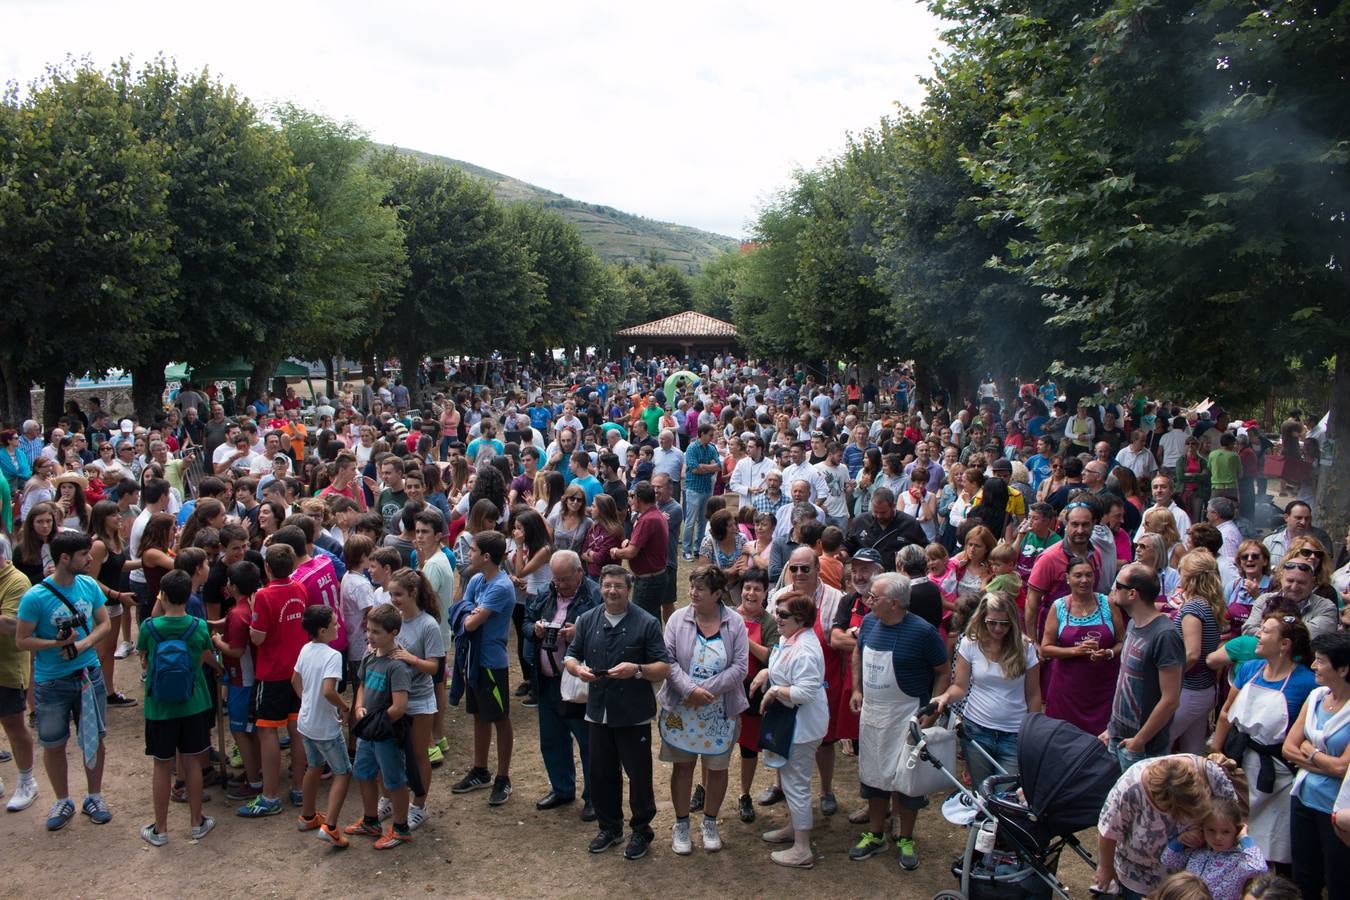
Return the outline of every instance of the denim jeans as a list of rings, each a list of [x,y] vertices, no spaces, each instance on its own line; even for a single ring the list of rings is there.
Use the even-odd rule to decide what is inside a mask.
[[[685,489],[683,507],[684,511],[683,552],[691,557],[696,554],[704,534],[706,523],[706,506],[712,494]]]
[[[33,685],[38,741],[43,748],[60,747],[68,741],[72,719],[78,725],[80,717],[82,680],[77,674],[40,682]],[[104,707],[102,718],[106,723],[106,700],[107,694],[101,669],[96,666],[87,670],[95,702]]]
[[[1121,739],[1109,738],[1108,749],[1118,760],[1122,773],[1138,762],[1149,758],[1153,755],[1146,752],[1135,753],[1124,748]]]
[[[576,771],[572,743],[574,739],[579,745],[584,783],[582,797],[585,804],[590,802],[589,770],[590,761],[588,724],[583,718],[564,718],[560,690],[561,678],[545,676],[540,670],[538,677],[539,693],[538,697],[539,741],[541,754],[552,790],[559,795],[576,796]]]
[[[963,724],[965,737],[962,741],[963,749],[972,784],[977,787],[987,778],[996,773],[980,750],[970,746],[977,743],[1007,774],[1016,774],[1019,770],[1017,757],[1018,743],[1018,733],[996,730],[978,725],[967,718]]]

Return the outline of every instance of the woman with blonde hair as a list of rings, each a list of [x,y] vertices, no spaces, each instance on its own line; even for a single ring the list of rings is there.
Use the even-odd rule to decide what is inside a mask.
[[[1141,760],[1126,770],[1109,793],[1098,821],[1099,843],[1096,888],[1107,889],[1116,880],[1126,900],[1140,900],[1158,888],[1168,873],[1160,858],[1168,842],[1198,827],[1209,813],[1213,797],[1221,796],[1240,803],[1235,789],[1222,765],[1188,753]]]
[[[1175,568],[1185,550],[1175,521],[1169,510],[1154,508],[1145,513],[1142,526],[1142,533],[1160,534],[1167,548],[1166,560],[1159,560],[1160,564]]]
[[[586,538],[593,523],[586,513],[587,509],[585,492],[579,485],[571,484],[563,491],[561,504],[547,519],[547,523],[552,533],[555,550],[572,550],[580,554],[584,549]]]
[[[1337,592],[1332,585],[1331,580],[1333,569],[1331,555],[1319,539],[1310,535],[1306,535],[1294,539],[1290,542],[1280,563],[1281,567],[1286,563],[1297,562],[1307,564],[1313,567],[1312,573],[1315,583],[1313,592],[1341,605]]]
[[[1035,646],[1023,636],[1020,624],[1022,618],[1014,600],[1005,593],[991,592],[984,595],[957,646],[954,681],[945,693],[936,698],[941,708],[964,699],[962,743],[972,782],[977,785],[994,772],[985,759],[986,753],[1008,773],[1018,772],[1017,750],[1020,727],[1028,714],[1041,711],[1040,674],[1036,670],[1040,662]],[[977,743],[984,753],[974,748]]]
[[[1207,656],[1218,648],[1221,637],[1228,629],[1226,602],[1215,557],[1206,550],[1198,549],[1186,553],[1179,568],[1180,580],[1175,601],[1170,604],[1169,614],[1177,626],[1186,649],[1186,668],[1183,673],[1180,704],[1172,719],[1170,734],[1174,743],[1183,753],[1204,753],[1210,715],[1217,703],[1216,675],[1205,663]]]
[[[1155,601],[1161,609],[1165,601],[1175,590],[1179,582],[1179,573],[1169,563],[1169,556],[1165,539],[1161,534],[1150,532],[1143,532],[1135,540],[1133,546],[1135,562],[1152,569],[1158,577],[1159,594]]]

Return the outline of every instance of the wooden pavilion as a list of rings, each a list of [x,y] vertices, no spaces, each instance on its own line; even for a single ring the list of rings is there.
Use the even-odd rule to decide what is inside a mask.
[[[621,344],[635,346],[641,356],[672,354],[683,357],[710,355],[722,352],[739,352],[738,333],[732,324],[696,311],[685,311],[656,320],[622,329],[617,333]]]

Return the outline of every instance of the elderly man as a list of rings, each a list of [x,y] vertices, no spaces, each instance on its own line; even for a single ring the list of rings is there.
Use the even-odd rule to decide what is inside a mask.
[[[897,509],[895,497],[890,488],[880,487],[873,492],[870,513],[864,513],[855,517],[846,537],[845,547],[851,555],[856,555],[859,550],[865,547],[875,549],[880,556],[883,569],[889,571],[894,569],[895,554],[901,548],[910,544],[926,545],[928,541],[917,519]]]
[[[781,472],[776,468],[770,467],[764,476],[762,492],[750,496],[750,501],[758,513],[767,513],[776,517],[778,510],[792,502],[789,496],[782,491],[783,482]]]
[[[1146,433],[1141,429],[1135,429],[1130,434],[1129,444],[1118,451],[1115,460],[1117,464],[1132,471],[1138,479],[1142,480],[1150,477],[1158,471],[1157,461],[1152,451],[1145,447]]]
[[[1269,552],[1273,563],[1278,564],[1296,538],[1310,536],[1319,540],[1325,549],[1332,550],[1333,544],[1325,531],[1312,525],[1312,510],[1307,502],[1300,500],[1293,500],[1286,506],[1284,516],[1285,527],[1269,535],[1264,539],[1263,544]]]
[[[603,853],[622,839],[622,776],[629,776],[630,834],[623,856],[633,861],[645,856],[654,837],[651,822],[657,814],[652,776],[651,723],[657,713],[653,686],[664,681],[671,667],[659,621],[631,602],[632,574],[613,564],[602,569],[600,588],[603,604],[580,616],[563,661],[568,671],[589,685],[585,719],[589,724],[590,786],[600,829],[587,848],[592,853]]]
[[[868,800],[869,826],[848,855],[857,861],[886,851],[885,820],[894,790],[894,775],[898,768],[899,754],[907,739],[906,723],[933,696],[946,690],[950,680],[950,663],[940,635],[933,626],[916,615],[909,615],[910,578],[900,573],[886,573],[873,578],[870,589],[870,612],[862,620],[851,657],[851,710],[860,717],[858,752],[858,773],[862,796]],[[927,798],[898,794],[900,807],[897,843],[901,868],[913,871],[919,863],[913,836],[918,810],[927,805]]]
[[[823,478],[806,457],[806,445],[800,441],[794,441],[789,449],[789,464],[783,470],[783,483],[787,485],[792,492],[795,488],[795,482],[799,480],[807,482],[809,490],[807,499],[818,503],[828,497],[828,488]],[[825,518],[822,510],[821,519]]]
[[[810,505],[816,512],[817,521],[825,522],[826,518],[824,511],[819,505],[811,502],[812,487],[809,482],[803,479],[798,479],[790,482],[790,503],[779,508],[775,514],[776,520],[774,535],[774,540],[784,540],[789,537],[798,517],[795,513],[795,508],[801,504]]]
[[[1268,609],[1273,610],[1283,601],[1284,605],[1291,605],[1298,611],[1311,637],[1336,631],[1338,627],[1338,609],[1335,601],[1314,593],[1316,585],[1316,566],[1304,561],[1292,560],[1282,564],[1278,572],[1280,591],[1263,594],[1254,603],[1243,627],[1243,635],[1256,635]]]
[[[1173,501],[1174,489],[1171,477],[1165,471],[1160,471],[1154,477],[1151,483],[1151,489],[1154,505],[1148,509],[1144,510],[1144,519],[1154,509],[1166,509],[1172,515],[1179,534],[1184,535],[1192,524],[1189,514]],[[1133,537],[1136,541],[1143,534],[1144,526],[1142,522]]]
[[[525,606],[526,652],[535,663],[538,681],[539,745],[551,789],[534,805],[542,811],[573,803],[576,795],[576,775],[572,744],[574,738],[580,753],[584,783],[581,821],[595,821],[596,815],[591,803],[589,739],[585,722],[580,716],[566,715],[561,693],[563,659],[576,633],[576,621],[584,613],[601,605],[600,591],[593,582],[585,578],[582,562],[574,551],[562,550],[554,553],[549,562],[552,579],[549,585],[531,597]]]
[[[1221,555],[1231,563],[1235,563],[1237,550],[1243,539],[1240,530],[1234,521],[1237,513],[1237,504],[1233,499],[1226,497],[1213,497],[1207,504],[1206,513],[1207,521],[1217,529],[1223,538]]]
[[[26,456],[30,467],[42,453],[44,444],[40,426],[35,420],[30,419],[24,421],[21,428],[20,449]]]

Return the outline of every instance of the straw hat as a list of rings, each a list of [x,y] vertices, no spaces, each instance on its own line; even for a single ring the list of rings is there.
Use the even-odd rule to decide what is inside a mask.
[[[88,491],[88,481],[83,475],[72,472],[67,472],[51,480],[54,488],[59,488],[62,484],[69,483],[78,485],[82,491]]]

